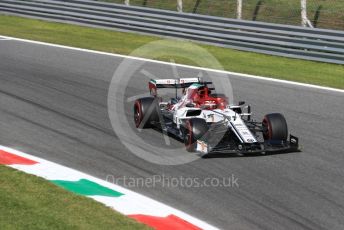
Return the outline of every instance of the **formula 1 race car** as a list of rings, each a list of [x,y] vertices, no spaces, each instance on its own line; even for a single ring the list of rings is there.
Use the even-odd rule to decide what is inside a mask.
[[[262,153],[280,151],[298,151],[298,138],[290,135],[288,139],[288,132],[287,123],[283,115],[279,113],[266,114],[261,123],[251,119],[251,106],[245,106],[245,102],[241,102],[237,105],[231,104],[225,94],[211,93],[216,90],[208,86],[213,83],[203,81],[199,78],[182,78],[180,79],[164,79],[152,80],[148,83],[151,96],[137,99],[134,104],[134,119],[136,127],[140,129],[145,128],[153,127],[157,128],[166,134],[171,135],[184,142],[187,151],[192,152],[197,151],[203,156],[207,156],[214,153],[237,153],[241,154],[250,153]],[[162,97],[158,96],[157,90],[163,88],[175,89],[176,96],[167,101],[162,101]],[[178,89],[182,90],[182,97],[178,97]]]

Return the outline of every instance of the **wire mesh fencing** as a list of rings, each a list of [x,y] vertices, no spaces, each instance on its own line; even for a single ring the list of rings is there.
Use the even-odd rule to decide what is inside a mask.
[[[295,25],[301,25],[301,5],[300,0],[242,0],[242,19],[247,20],[259,21]],[[323,28],[344,30],[344,0],[307,0],[307,16],[314,27]],[[193,13],[232,18],[237,18],[237,0],[182,0],[183,4],[183,12],[189,13]],[[177,0],[129,0],[131,6],[140,6],[177,11]],[[119,3],[124,4],[125,0],[97,0],[100,1]]]

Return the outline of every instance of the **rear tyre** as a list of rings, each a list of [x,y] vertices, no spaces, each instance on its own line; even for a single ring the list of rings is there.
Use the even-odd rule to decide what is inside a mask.
[[[278,113],[274,113],[272,114],[265,115],[265,116],[262,122],[264,140],[281,140],[286,141],[288,137],[288,130],[287,123],[285,118],[282,114]]]
[[[185,126],[184,141],[186,149],[189,152],[195,152],[196,148],[196,144],[197,140],[201,138],[208,130],[208,126],[205,120],[200,118],[193,118],[188,120],[187,119]]]
[[[155,99],[155,98],[150,97],[146,97],[146,98],[137,99],[134,104],[134,120],[136,128],[149,128],[151,127],[153,122],[158,122],[159,120],[158,112],[159,110],[158,104]]]

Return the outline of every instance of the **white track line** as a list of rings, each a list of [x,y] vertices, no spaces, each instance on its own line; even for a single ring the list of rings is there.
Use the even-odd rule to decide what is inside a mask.
[[[225,74],[234,75],[247,78],[274,82],[283,84],[287,84],[296,86],[305,87],[316,89],[331,91],[335,92],[344,93],[344,90],[340,89],[309,84],[296,82],[292,81],[276,79],[272,78],[253,75],[233,72],[213,69],[201,67],[191,66],[190,65],[178,64],[167,62],[149,59],[130,56],[118,54],[104,52],[92,50],[73,47],[49,43],[30,40],[11,37],[0,35],[4,38],[11,40],[29,43],[41,45],[54,47],[59,48],[73,50],[97,54],[109,56],[118,57],[136,60],[166,65],[172,65],[187,68],[208,71]]]

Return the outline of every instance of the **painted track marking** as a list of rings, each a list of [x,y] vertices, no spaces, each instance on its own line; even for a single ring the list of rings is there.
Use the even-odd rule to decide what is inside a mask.
[[[178,64],[167,62],[149,59],[130,56],[118,54],[104,52],[86,49],[67,46],[49,43],[30,40],[11,37],[1,35],[2,37],[10,40],[41,45],[54,47],[59,48],[72,50],[91,53],[108,56],[124,58],[154,63],[165,65],[169,65],[186,68],[206,71],[210,71],[215,73],[219,73],[239,76],[240,77],[251,79],[255,79],[264,81],[268,81],[282,84],[286,84],[296,86],[316,89],[330,91],[340,93],[344,93],[344,89],[338,89],[334,88],[315,85],[305,83],[301,83],[292,81],[276,79],[272,78],[240,73],[232,72],[228,71],[211,69],[202,67],[190,66],[191,65]]]
[[[207,223],[188,214],[135,192],[104,180],[99,179],[90,175],[28,154],[0,145],[0,163],[24,172],[41,177],[57,185],[77,194],[86,196],[106,205],[121,213],[159,230],[167,230],[169,229],[184,230],[206,229],[213,230],[218,229]]]

